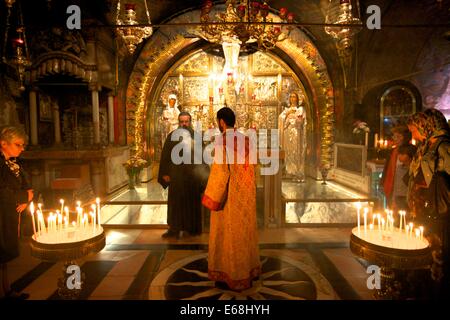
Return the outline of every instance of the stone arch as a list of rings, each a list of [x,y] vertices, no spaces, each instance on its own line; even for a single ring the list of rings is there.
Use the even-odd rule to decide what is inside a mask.
[[[146,104],[146,98],[150,92],[156,88],[157,82],[164,70],[168,70],[180,53],[196,47],[203,41],[198,38],[187,37],[183,34],[195,34],[196,30],[180,27],[160,27],[145,44],[139,55],[129,79],[126,95],[127,143],[133,146],[133,151],[137,153],[144,153]],[[309,92],[310,103],[313,110],[314,128],[314,144],[317,162],[321,165],[332,165],[332,152],[334,141],[334,90],[328,73],[326,64],[312,41],[299,29],[294,29],[289,38],[282,42],[278,43],[274,53],[285,59],[303,82]],[[199,20],[200,13],[198,9],[182,14],[169,22],[174,23],[187,23]]]

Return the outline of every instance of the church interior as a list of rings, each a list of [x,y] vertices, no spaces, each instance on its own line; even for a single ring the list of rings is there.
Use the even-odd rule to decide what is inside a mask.
[[[413,113],[433,108],[450,120],[450,0],[225,0],[124,0],[3,0],[0,5],[0,34],[2,57],[0,64],[0,126],[21,126],[29,138],[19,160],[34,192],[33,204],[20,214],[20,255],[7,264],[12,289],[29,294],[29,300],[381,300],[432,299],[420,278],[430,268],[432,256],[421,229],[402,234],[402,229],[414,221],[409,210],[390,212],[380,181],[393,141],[393,127],[405,123]],[[211,211],[201,208],[201,233],[167,238],[168,191],[157,181],[165,139],[178,125],[178,113],[190,112],[193,127],[204,141],[219,132],[215,113],[225,105],[236,113],[235,129],[245,134],[254,134],[258,156],[255,173],[257,233],[262,271],[259,280],[247,291],[219,289],[208,277],[208,249]],[[81,269],[82,286],[74,289],[66,286],[71,264]],[[264,174],[264,168],[275,166],[274,172]]]

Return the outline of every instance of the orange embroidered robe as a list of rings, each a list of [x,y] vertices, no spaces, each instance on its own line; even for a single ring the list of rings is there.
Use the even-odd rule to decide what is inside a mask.
[[[226,282],[229,287],[234,290],[243,290],[251,287],[252,279],[260,274],[260,267],[256,213],[256,189],[254,165],[248,163],[248,138],[246,142],[245,155],[245,164],[227,164],[231,154],[237,159],[237,148],[228,151],[226,159],[220,164],[216,153],[202,202],[205,206],[211,210],[208,262],[208,275],[211,280]],[[226,191],[229,177],[228,195],[226,203],[222,211],[216,211]],[[235,131],[232,135],[242,135]]]

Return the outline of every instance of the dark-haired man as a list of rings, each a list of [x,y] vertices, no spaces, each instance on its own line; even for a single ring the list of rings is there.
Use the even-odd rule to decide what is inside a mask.
[[[216,287],[225,288],[238,291],[242,291],[250,288],[254,279],[259,276],[261,271],[260,267],[256,215],[256,188],[254,166],[249,160],[249,139],[233,128],[235,124],[235,114],[230,108],[226,107],[219,110],[217,114],[217,122],[222,135],[216,138],[214,160],[206,189],[202,201],[203,205],[211,210],[208,261],[208,275],[210,279],[216,281]]]

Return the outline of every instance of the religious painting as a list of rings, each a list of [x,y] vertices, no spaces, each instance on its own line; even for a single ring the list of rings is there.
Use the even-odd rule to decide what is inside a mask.
[[[52,98],[52,97],[46,94],[40,92],[39,97],[39,111],[40,121],[52,121],[52,112],[53,104],[57,103]]]
[[[176,72],[182,73],[183,72],[191,72],[198,73],[200,72],[205,73],[209,72],[209,58],[206,52],[199,52],[190,57],[187,61],[180,65],[176,70]]]
[[[252,82],[253,90],[253,94],[255,99],[264,103],[273,102],[278,100],[278,92],[277,77],[263,77],[257,76],[259,77],[253,77]]]
[[[183,104],[190,104],[207,103],[209,100],[208,77],[185,77],[183,87]]]
[[[285,69],[272,58],[268,55],[264,53],[260,52],[257,52],[252,55],[253,61],[253,72],[275,73],[284,72],[285,72]]]

